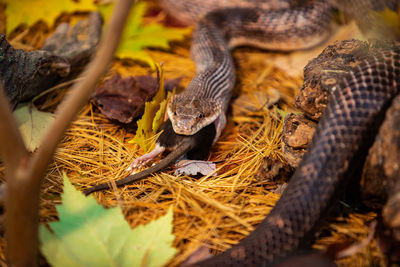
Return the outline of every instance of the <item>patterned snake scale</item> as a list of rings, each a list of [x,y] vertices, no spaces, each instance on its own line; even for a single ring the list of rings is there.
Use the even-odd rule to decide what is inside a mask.
[[[400,49],[384,50],[366,59],[349,73],[334,89],[330,96],[330,100],[306,154],[275,207],[250,235],[228,250],[216,256],[196,264],[196,266],[266,266],[287,256],[303,245],[304,241],[312,237],[313,231],[339,191],[345,186],[356,166],[371,145],[384,116],[385,111],[393,98],[400,91]],[[330,5],[322,1],[301,1],[300,5],[282,1],[284,9],[269,10],[265,11],[261,8],[255,8],[261,2],[256,0],[256,6],[251,8],[230,7],[210,12],[199,20],[193,38],[192,55],[197,67],[197,74],[181,95],[189,98],[209,99],[209,103],[217,100],[222,102],[222,114],[227,110],[235,80],[235,72],[230,50],[240,44],[250,44],[276,50],[289,50],[314,46],[328,36],[332,9]],[[186,14],[186,21],[193,21],[198,14],[191,11],[189,1],[164,1],[165,9],[178,13]],[[204,12],[201,8],[195,6],[196,12]],[[218,2],[210,0],[216,7]]]

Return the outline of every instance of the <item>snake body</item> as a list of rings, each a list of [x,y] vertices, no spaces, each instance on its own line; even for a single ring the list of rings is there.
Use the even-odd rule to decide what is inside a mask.
[[[221,254],[199,264],[203,266],[262,266],[280,259],[286,256],[302,245],[302,241],[307,240],[334,199],[335,195],[342,189],[351,177],[352,173],[373,141],[380,124],[384,116],[384,112],[394,96],[400,91],[400,48],[381,52],[357,66],[334,90],[324,114],[319,123],[310,146],[307,152],[290,181],[288,186],[275,206],[269,214],[252,233],[235,246]]]
[[[306,49],[314,46],[329,36],[330,28],[331,6],[324,2],[311,0],[295,6],[290,9],[271,9],[265,10],[253,8],[231,7],[212,11],[199,20],[193,36],[191,51],[192,57],[196,65],[196,75],[188,86],[183,92],[172,99],[167,108],[168,115],[176,133],[190,135],[195,133],[207,125],[214,122],[217,130],[217,139],[225,125],[226,120],[225,113],[229,104],[233,87],[235,83],[235,69],[230,50],[240,45],[250,45],[273,50],[283,50]],[[164,6],[174,7],[173,0]]]
[[[371,144],[384,115],[385,110],[400,89],[400,49],[393,49],[380,52],[366,59],[352,70],[335,88],[330,97],[329,103],[322,118],[319,123],[310,147],[275,207],[253,232],[239,243],[221,254],[196,264],[196,266],[265,266],[281,259],[300,247],[312,234],[319,221],[330,205],[334,201],[334,197],[348,181],[352,172]],[[190,84],[182,93],[172,100],[168,108],[168,114],[177,133],[191,135],[211,123],[215,123],[220,132],[224,126],[226,110],[228,106],[235,81],[235,72],[230,50],[238,45],[245,44],[255,45],[275,50],[289,50],[314,46],[328,35],[331,10],[331,6],[323,1],[290,1],[283,1],[281,5],[289,8],[264,10],[260,8],[229,7],[212,11],[200,19],[194,34],[192,48],[192,55],[197,67],[197,73]],[[190,13],[190,5],[186,1],[163,1],[168,3],[164,5],[178,13]],[[185,19],[189,22],[197,16],[188,14]],[[178,3],[184,5],[180,11]]]

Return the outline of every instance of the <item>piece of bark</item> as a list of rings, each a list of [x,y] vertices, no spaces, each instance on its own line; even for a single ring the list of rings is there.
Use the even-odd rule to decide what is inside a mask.
[[[41,50],[28,52],[18,49],[14,49],[7,41],[4,35],[0,35],[0,77],[3,81],[12,106],[14,107],[20,102],[27,101],[49,88],[66,79],[80,72],[90,59],[96,48],[101,36],[102,19],[99,13],[93,11],[87,20],[79,21],[74,27],[70,28],[68,24],[64,23],[60,24],[55,33],[48,38]]]
[[[57,27],[55,32],[47,39],[41,49],[50,52],[55,55],[67,59],[71,66],[71,71],[70,75],[74,75],[81,71],[84,66],[88,63],[96,48],[99,42],[101,37],[103,21],[99,12],[92,12],[87,19],[78,21],[72,28],[68,23],[62,23]]]
[[[256,175],[256,179],[260,182],[265,181],[274,181],[278,180],[282,178],[290,177],[290,174],[293,173],[293,168],[289,165],[282,162],[281,160],[270,157],[266,157],[258,170]]]
[[[7,41],[4,35],[0,33],[0,77],[4,84],[12,106],[14,106],[20,102],[29,100],[43,91],[53,86],[64,77],[68,75],[70,71],[70,66],[68,61],[61,57],[56,56],[49,52],[45,51],[38,51],[26,52],[22,50],[13,48]]]
[[[312,137],[310,128],[316,127],[315,121],[319,120],[328,102],[328,98],[333,87],[354,67],[367,57],[370,50],[370,46],[367,42],[351,39],[337,42],[325,48],[319,56],[311,60],[304,68],[304,80],[303,85],[295,99],[295,106],[305,113],[296,117],[292,115],[286,117],[282,137],[283,144],[282,147],[285,159],[292,167],[296,167],[301,160]],[[306,129],[305,133],[302,133],[302,129]]]
[[[384,224],[391,228],[396,228],[400,229],[400,127],[400,95],[393,100],[391,107],[387,110],[385,118],[373,145],[368,154],[364,168],[361,186],[362,186],[362,200],[368,205],[375,208],[380,208],[385,204],[383,211]]]
[[[351,39],[337,42],[329,46],[316,58],[310,61],[304,68],[304,83],[299,93],[295,99],[295,105],[304,112],[305,116],[302,120],[302,124],[311,125],[313,120],[319,120],[327,104],[330,93],[337,83],[347,75],[349,71],[365,59],[370,58],[383,49],[389,49],[397,45],[392,41],[384,41],[372,40],[368,43],[363,41]],[[311,138],[306,138],[302,135],[307,135],[307,133],[300,135],[301,129],[294,131],[297,127],[287,127],[290,122],[290,116],[285,123],[286,127],[283,130],[283,149],[285,158],[291,166],[296,166],[300,161]],[[310,118],[310,122],[306,123],[307,118]],[[305,132],[310,132],[307,127]]]
[[[322,115],[328,101],[329,94],[332,92],[332,88],[353,68],[358,65],[364,60],[373,56],[378,51],[395,46],[395,43],[390,41],[373,41],[369,43],[364,41],[352,39],[337,42],[329,46],[316,58],[310,61],[304,68],[304,81],[303,85],[295,99],[295,105],[307,115],[310,119],[318,120]]]
[[[286,161],[293,167],[297,167],[301,160],[305,152],[307,147],[311,141],[313,135],[317,124],[313,121],[308,119],[302,114],[290,114],[285,117],[282,135],[282,148],[284,155]]]

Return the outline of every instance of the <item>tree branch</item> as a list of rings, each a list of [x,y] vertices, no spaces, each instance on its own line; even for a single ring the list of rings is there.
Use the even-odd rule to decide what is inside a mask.
[[[0,152],[3,157],[4,162],[7,168],[14,169],[17,167],[17,162],[23,157],[27,157],[28,153],[19,130],[16,122],[13,116],[10,105],[8,99],[5,94],[5,90],[3,85],[0,81],[0,147]]]
[[[24,146],[19,132],[10,110],[5,108],[8,106],[4,96],[0,96],[0,141],[1,151],[6,160],[7,197],[6,202],[6,231],[8,263],[12,266],[37,266],[38,240],[39,202],[40,184],[45,171],[52,158],[56,148],[67,128],[86,102],[99,79],[104,75],[112,59],[119,42],[125,22],[130,10],[133,0],[119,0],[115,8],[110,22],[100,44],[100,48],[92,61],[88,66],[82,76],[86,77],[74,85],[70,93],[60,105],[56,113],[54,123],[49,127],[37,152],[30,159]],[[5,136],[9,133],[14,136]]]

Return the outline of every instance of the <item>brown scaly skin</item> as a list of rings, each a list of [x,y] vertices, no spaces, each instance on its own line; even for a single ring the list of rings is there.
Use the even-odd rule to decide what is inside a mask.
[[[279,201],[270,213],[251,234],[242,240],[239,244],[216,256],[194,265],[197,266],[267,266],[286,257],[312,239],[313,232],[340,190],[348,183],[355,166],[363,160],[365,153],[371,144],[384,115],[385,110],[393,98],[400,90],[400,86],[397,82],[400,78],[400,49],[396,48],[372,56],[350,72],[332,93],[329,103],[319,124],[309,149]],[[225,107],[230,99],[229,88],[232,84],[233,67],[231,58],[227,51],[229,38],[242,34],[244,38],[250,38],[260,32],[257,27],[262,15],[254,10],[236,8],[209,14],[200,21],[194,36],[194,49],[195,61],[199,63],[200,69],[204,71],[194,78],[195,83],[186,90],[186,94],[190,97],[196,96],[198,92],[202,95],[216,93],[217,88],[210,86],[203,89],[197,85],[207,85],[207,80],[214,71],[228,70],[229,75],[222,75],[217,79],[222,84],[221,79],[225,78],[230,84],[225,88],[224,101]],[[273,43],[281,42],[284,36],[274,35],[272,31],[267,35]],[[217,64],[208,62],[208,58],[200,58],[202,53],[211,55],[211,59],[218,60]],[[286,18],[281,11],[281,16],[287,19],[287,26],[294,26],[290,16]],[[312,16],[300,7],[296,12],[301,15]],[[243,25],[248,26],[243,32],[237,31]],[[292,33],[299,38],[299,33],[295,29]],[[225,13],[227,20],[218,19]],[[239,18],[247,19],[248,24],[240,20]],[[306,30],[301,34],[307,34]]]
[[[235,83],[235,70],[230,50],[239,45],[250,44],[264,48],[281,50],[306,49],[318,44],[330,34],[330,24],[331,8],[329,4],[314,0],[310,0],[300,5],[294,5],[292,10],[262,10],[251,8],[240,8],[234,7],[209,13],[199,22],[195,32],[191,52],[196,65],[197,71],[196,75],[185,90],[170,101],[167,108],[167,113],[176,134],[193,135],[208,125],[214,124],[216,128],[216,133],[213,143],[217,140],[226,124],[226,112],[228,108],[233,87]],[[131,166],[141,165],[148,162],[164,149],[157,145],[155,150],[135,160]],[[284,3],[284,7],[292,1],[275,1]],[[289,28],[291,23],[294,27]]]
[[[325,114],[318,127],[309,150],[277,204],[271,212],[255,231],[245,238],[237,245],[215,257],[202,261],[194,266],[267,266],[283,259],[313,239],[313,232],[333,201],[338,192],[344,188],[356,166],[362,161],[366,151],[371,144],[377,128],[382,119],[385,109],[399,89],[396,80],[400,78],[399,67],[399,49],[394,49],[372,56],[352,71],[333,92]],[[330,8],[322,1],[306,1],[290,10],[271,11],[267,17],[261,9],[231,8],[211,12],[199,20],[193,37],[192,54],[197,67],[197,73],[190,85],[182,94],[191,99],[197,96],[201,97],[220,98],[225,106],[229,101],[234,72],[231,55],[226,52],[234,46],[244,44],[265,44],[264,48],[283,50],[309,47],[321,41],[327,32]]]
[[[328,37],[330,33],[331,6],[321,1],[309,0],[295,6],[291,9],[267,10],[252,8],[245,8],[231,7],[224,9],[212,11],[200,19],[194,32],[191,53],[196,65],[196,74],[186,89],[181,93],[173,98],[168,105],[168,116],[172,122],[176,133],[189,135],[195,133],[203,127],[213,122],[217,124],[217,138],[225,126],[225,114],[229,105],[233,88],[235,84],[235,69],[230,50],[241,45],[250,45],[268,49],[286,51],[310,48],[320,43]]]
[[[177,95],[172,97],[171,101],[168,103],[167,110],[168,117],[171,121],[175,133],[185,135],[193,135],[201,129],[217,120],[219,116],[224,116],[224,121],[226,121],[225,114],[222,109],[221,103],[217,101],[213,101],[212,99],[192,98],[185,97],[181,95]]]
[[[245,238],[237,245],[217,256],[199,263],[194,266],[266,266],[283,258],[302,246],[305,240],[311,240],[312,234],[319,221],[327,210],[337,194],[351,178],[356,165],[362,162],[369,147],[372,143],[384,115],[386,109],[394,96],[400,92],[400,83],[396,82],[400,79],[400,47],[379,53],[366,60],[349,73],[333,92],[323,116],[319,123],[311,145],[277,204],[270,213],[250,235]]]

